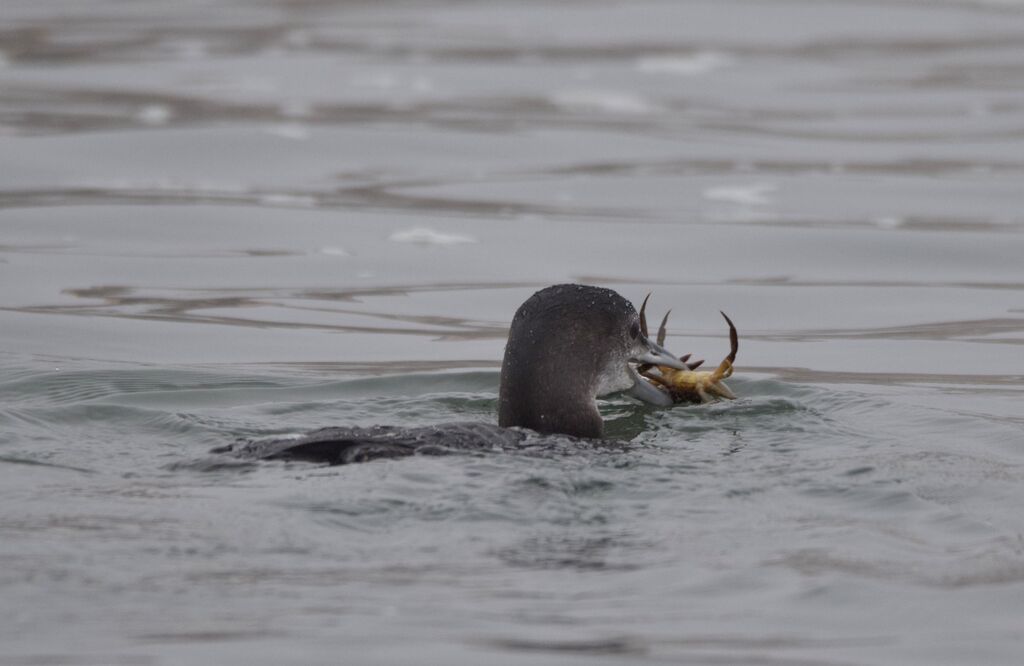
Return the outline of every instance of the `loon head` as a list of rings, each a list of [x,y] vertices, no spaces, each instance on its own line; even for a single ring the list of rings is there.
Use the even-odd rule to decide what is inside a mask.
[[[632,304],[613,290],[576,284],[563,284],[546,288],[536,293],[520,306],[513,319],[502,365],[499,398],[499,425],[506,427],[519,426],[546,433],[558,433],[581,437],[597,438],[603,434],[603,422],[596,404],[597,396],[628,390],[635,398],[665,407],[671,404],[670,398],[641,378],[630,365],[630,360],[687,370],[687,365],[643,334],[638,314]]]

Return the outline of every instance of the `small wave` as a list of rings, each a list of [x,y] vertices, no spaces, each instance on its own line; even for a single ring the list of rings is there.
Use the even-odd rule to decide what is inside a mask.
[[[270,126],[264,130],[269,134],[279,137],[296,141],[304,141],[309,139],[310,135],[308,127],[295,123],[289,123]]]
[[[393,232],[387,240],[402,243],[409,243],[421,245],[436,245],[445,246],[479,242],[475,237],[462,234],[441,232],[425,227],[417,227]]]
[[[636,67],[640,72],[652,74],[667,74],[687,76],[695,76],[709,73],[732,64],[733,59],[725,53],[712,51],[702,51],[688,55],[666,55],[642,57],[636,61]]]
[[[0,456],[0,464],[12,464],[36,466],[80,472],[90,474],[95,473],[95,470],[75,466],[56,463],[36,459],[13,456]]]
[[[768,196],[778,190],[778,186],[771,183],[754,183],[747,185],[739,185],[719,186],[706,189],[703,193],[704,198],[713,201],[749,206],[758,206],[772,204],[772,199]]]
[[[283,207],[301,207],[305,208],[317,206],[317,199],[312,196],[279,192],[277,193],[268,193],[257,196],[260,204],[268,206]]]
[[[658,111],[659,107],[647,99],[634,93],[619,91],[595,90],[570,90],[553,94],[550,98],[551,103],[559,108],[571,111],[598,112],[611,114],[638,115],[650,114]]]
[[[166,125],[174,116],[174,111],[170,106],[162,104],[151,104],[143,107],[136,112],[135,117],[137,121],[143,124],[151,126],[159,126]]]
[[[190,460],[177,461],[164,465],[163,469],[172,472],[196,472],[200,473],[231,472],[245,472],[253,470],[259,466],[259,462],[223,456],[209,456]]]
[[[149,394],[178,394],[183,391],[229,389],[280,388],[281,383],[248,376],[234,376],[186,370],[109,370],[105,369],[87,370],[63,370],[58,367],[51,373],[30,373],[0,384],[0,398],[9,404],[61,406],[92,402],[110,398],[123,397],[130,400]],[[138,403],[145,404],[151,401],[144,398]]]

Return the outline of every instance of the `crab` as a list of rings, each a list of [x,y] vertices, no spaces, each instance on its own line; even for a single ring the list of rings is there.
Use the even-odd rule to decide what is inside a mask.
[[[696,371],[703,361],[690,362],[690,353],[679,358],[690,370],[679,370],[662,366],[643,364],[637,367],[637,371],[652,383],[666,392],[675,403],[690,403],[697,404],[713,402],[718,399],[737,399],[723,380],[733,375],[733,365],[738,349],[738,336],[734,324],[726,314],[720,311],[729,326],[729,334],[731,350],[715,370]],[[666,326],[671,309],[665,315],[659,327],[657,335],[657,344],[664,345],[666,335]],[[644,300],[640,312],[640,321],[642,333],[648,337],[648,331],[645,310],[650,293]]]

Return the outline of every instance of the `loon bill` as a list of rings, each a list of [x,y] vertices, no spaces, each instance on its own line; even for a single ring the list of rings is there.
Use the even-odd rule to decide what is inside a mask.
[[[644,402],[660,406],[673,405],[671,397],[640,376],[630,362],[688,371],[700,363],[686,363],[647,336],[646,326],[631,303],[611,289],[565,283],[537,291],[519,307],[512,321],[501,370],[497,426],[478,423],[423,427],[323,428],[297,438],[260,440],[214,449],[218,453],[230,452],[247,458],[308,460],[336,464],[455,450],[513,449],[529,441],[536,443],[537,434],[594,440],[603,436],[603,423],[595,398],[622,390]]]

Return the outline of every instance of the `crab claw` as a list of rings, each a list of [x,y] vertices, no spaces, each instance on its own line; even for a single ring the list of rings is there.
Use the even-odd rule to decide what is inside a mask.
[[[726,314],[720,311],[720,312],[730,326],[730,339],[731,347],[729,355],[726,357],[711,375],[711,385],[722,387],[724,392],[717,393],[711,392],[721,397],[733,398],[729,389],[719,382],[724,379],[733,375],[733,366],[738,350],[738,335],[732,322]],[[711,391],[711,387],[707,390]]]
[[[660,345],[664,345],[667,332],[667,322],[672,310],[666,311],[666,313],[659,327],[657,338],[657,343]],[[693,362],[688,362],[692,354],[687,354],[679,358],[691,370],[695,370],[704,363],[704,359],[698,359]]]
[[[720,311],[720,312],[728,324],[730,329],[730,338],[731,350],[728,356],[726,357],[730,364],[734,362],[738,351],[738,335],[735,327],[732,321],[724,312]]]
[[[666,313],[659,327],[657,338],[657,343],[660,345],[664,345],[665,340],[666,336],[666,326],[671,310],[666,312]]]
[[[641,306],[639,314],[640,326],[645,344],[650,348],[651,352],[647,354],[633,359],[640,362],[637,371],[642,374],[647,371],[654,365],[664,366],[675,369],[684,370],[688,368],[684,363],[677,361],[676,357],[663,346],[664,340],[664,328],[665,324],[663,320],[657,343],[650,339],[648,326],[646,318],[646,306],[651,294],[648,293]]]
[[[645,314],[646,306],[651,295],[651,292],[648,292],[644,299],[641,307],[639,313],[641,331],[645,338],[649,337],[648,327]]]

